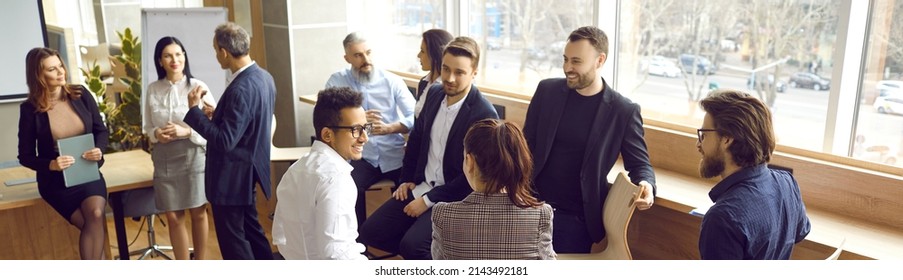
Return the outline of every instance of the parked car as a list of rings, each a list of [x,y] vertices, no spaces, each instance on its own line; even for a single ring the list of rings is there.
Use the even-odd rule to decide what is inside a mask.
[[[651,60],[648,64],[646,68],[647,72],[651,75],[662,76],[671,78],[675,78],[681,76],[681,69],[676,66],[673,62],[669,61]]]
[[[878,97],[875,101],[873,105],[879,113],[890,114],[903,114],[903,97],[889,97]]]
[[[488,51],[489,50],[501,50],[502,48],[501,44],[499,42],[493,41],[489,41],[486,43]]]
[[[890,95],[894,95],[903,96],[903,81],[895,80],[882,80],[877,83],[876,88],[878,91],[880,97],[884,97]]]
[[[786,88],[786,84],[782,81],[778,80],[775,85],[775,79],[773,74],[767,74],[767,83],[758,81],[755,80],[755,75],[750,75],[747,82],[748,89],[753,90],[764,90],[773,85],[775,86],[777,92],[781,93],[785,92]]]
[[[546,59],[547,55],[546,51],[541,48],[533,47],[535,48],[531,48],[527,49],[528,57],[529,59],[542,61]]]
[[[682,54],[679,58],[679,62],[684,72],[689,73],[709,75],[714,74],[717,68],[710,60],[704,57],[695,55],[687,54]]]
[[[815,74],[806,72],[798,72],[791,75],[789,81],[789,86],[796,88],[810,88],[816,90],[830,90],[830,80],[821,77]]]

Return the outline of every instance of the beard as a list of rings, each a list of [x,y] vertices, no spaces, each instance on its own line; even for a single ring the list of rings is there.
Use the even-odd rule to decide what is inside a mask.
[[[361,71],[357,69],[352,69],[352,73],[355,78],[362,84],[368,84],[371,82],[372,78],[372,70],[371,71]],[[363,65],[362,68],[364,67]]]
[[[570,80],[566,80],[568,88],[577,90],[578,89],[582,89],[588,87],[593,83],[594,75],[593,71],[589,71],[585,73],[569,72],[564,73],[567,75],[577,74],[577,80],[575,81]]]
[[[700,176],[704,178],[711,178],[721,175],[725,169],[724,153],[717,151],[716,155],[709,156],[703,155],[703,157],[700,161],[699,168]]]
[[[465,93],[466,89],[460,89],[460,90],[456,87],[451,88],[451,90],[449,90],[449,87],[445,87],[444,90],[446,94],[447,97],[453,97],[461,95]]]

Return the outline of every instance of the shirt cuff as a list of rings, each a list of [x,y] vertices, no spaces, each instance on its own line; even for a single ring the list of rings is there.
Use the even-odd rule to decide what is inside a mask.
[[[200,146],[206,146],[207,142],[206,139],[199,135],[199,133],[193,129],[188,128],[191,130],[191,134],[189,136],[189,140],[193,143]]]
[[[428,209],[429,208],[434,207],[435,203],[431,201],[428,197],[429,196],[425,194],[421,197],[423,197],[424,202]]]
[[[160,128],[156,127],[155,127],[149,132],[151,133],[147,133],[148,138],[151,143],[157,143],[158,141],[155,135],[156,130]]]

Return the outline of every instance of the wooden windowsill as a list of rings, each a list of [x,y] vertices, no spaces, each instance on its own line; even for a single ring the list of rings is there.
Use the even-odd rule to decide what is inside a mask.
[[[812,225],[811,231],[805,240],[830,247],[836,247],[842,239],[847,238],[843,250],[868,258],[877,259],[903,259],[903,232],[887,227],[835,214],[817,209],[807,209],[807,214]],[[657,168],[655,172],[658,191],[655,203],[656,207],[663,207],[692,216],[689,212],[697,207],[709,207],[712,203],[708,196],[709,191],[718,181],[685,175],[674,171]],[[618,172],[624,169],[621,161],[618,161],[609,175],[609,181],[613,180]]]

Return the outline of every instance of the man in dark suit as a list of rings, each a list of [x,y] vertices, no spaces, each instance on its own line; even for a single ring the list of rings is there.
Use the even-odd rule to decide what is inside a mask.
[[[567,78],[546,79],[540,82],[528,108],[524,132],[534,158],[534,183],[540,199],[551,205],[555,210],[553,221],[553,248],[558,253],[589,253],[593,243],[601,241],[605,236],[601,214],[603,204],[609,189],[607,177],[620,153],[632,182],[643,187],[643,193],[635,202],[640,211],[649,209],[653,203],[655,181],[643,136],[642,120],[639,106],[609,87],[598,72],[607,59],[608,39],[603,31],[595,27],[580,27],[571,33],[564,51],[563,69]]]
[[[419,118],[415,119],[414,128],[409,137],[403,162],[399,186],[393,195],[395,199],[390,199],[372,214],[361,227],[359,240],[363,243],[381,250],[400,254],[406,259],[431,259],[431,207],[438,202],[459,201],[472,192],[462,170],[463,158],[463,138],[472,124],[485,118],[498,118],[496,111],[471,82],[476,74],[480,53],[478,45],[472,38],[459,37],[450,42],[443,53],[441,76],[444,84],[431,88]]]
[[[218,242],[224,259],[272,259],[272,252],[268,241],[258,220],[255,201],[255,184],[259,184],[268,200],[271,194],[270,179],[270,130],[275,98],[275,86],[272,76],[260,67],[249,57],[250,37],[246,31],[234,23],[225,23],[215,30],[214,45],[217,59],[223,69],[230,69],[232,73],[230,81],[210,119],[198,107],[204,92],[197,88],[189,93],[189,110],[184,119],[186,123],[208,140],[205,179],[207,200],[211,203]]]

